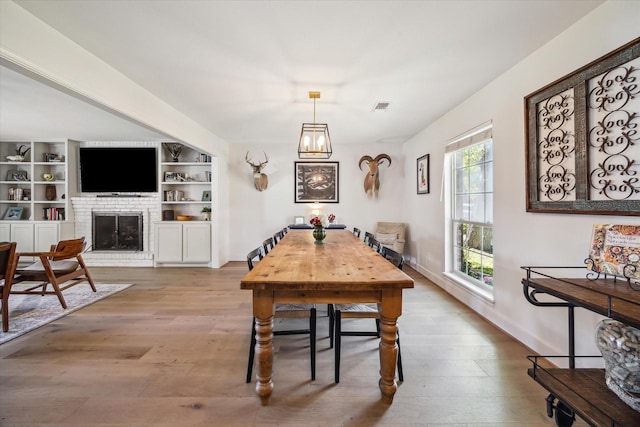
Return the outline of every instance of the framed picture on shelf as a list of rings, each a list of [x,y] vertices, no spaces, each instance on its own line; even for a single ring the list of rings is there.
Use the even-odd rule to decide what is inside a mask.
[[[24,207],[9,207],[6,211],[3,220],[20,220],[22,217]]]
[[[339,203],[339,162],[295,162],[295,203],[323,202],[324,203]]]
[[[204,190],[202,194],[202,201],[210,202],[211,200],[211,191],[207,190]]]
[[[427,154],[417,159],[417,194],[428,194],[430,191],[430,163],[429,165],[430,156],[431,155]]]
[[[6,180],[9,181],[27,181],[29,180],[28,176],[27,171],[19,170],[9,170],[7,173]]]
[[[184,173],[176,172],[171,172],[167,171],[164,175],[164,181],[167,182],[186,182],[186,176]]]

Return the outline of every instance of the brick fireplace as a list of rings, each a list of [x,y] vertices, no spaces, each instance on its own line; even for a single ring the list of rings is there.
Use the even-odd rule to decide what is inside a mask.
[[[159,205],[160,201],[158,194],[144,197],[75,197],[71,199],[75,224],[75,235],[80,236],[85,236],[88,250],[83,256],[89,266],[136,266],[153,267],[154,240],[153,223],[161,220]],[[142,225],[141,236],[142,246],[141,250],[130,250],[126,249],[118,250],[95,250],[93,239],[93,216],[97,215],[140,215]]]

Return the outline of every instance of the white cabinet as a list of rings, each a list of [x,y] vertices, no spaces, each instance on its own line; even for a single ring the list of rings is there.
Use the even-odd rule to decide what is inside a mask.
[[[155,232],[155,251],[154,264],[208,264],[211,260],[211,223],[203,221],[184,222],[178,221],[163,221],[155,224],[154,228]]]
[[[49,251],[52,245],[57,244],[59,240],[71,239],[74,238],[74,224],[69,222],[29,221],[5,221],[0,223],[0,241],[8,241],[17,242],[17,252],[42,252]],[[21,258],[21,261],[30,260]]]

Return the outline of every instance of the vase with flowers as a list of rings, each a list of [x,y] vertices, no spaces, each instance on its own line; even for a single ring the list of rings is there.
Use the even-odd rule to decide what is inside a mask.
[[[336,218],[336,216],[332,213],[328,215],[328,220],[330,224],[333,224]]]
[[[316,244],[322,244],[326,236],[326,229],[329,225],[329,221],[326,215],[317,215],[310,219],[310,224],[314,227],[313,234],[314,239]]]

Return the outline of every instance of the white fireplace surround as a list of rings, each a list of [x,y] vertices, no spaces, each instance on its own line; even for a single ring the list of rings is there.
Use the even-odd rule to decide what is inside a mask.
[[[71,199],[74,216],[75,236],[84,236],[87,243],[87,251],[83,256],[88,266],[133,266],[152,267],[155,244],[155,237],[153,231],[153,223],[161,220],[159,196],[156,192],[147,196],[137,197],[75,197]],[[92,251],[92,214],[95,212],[113,213],[142,212],[143,250],[139,252],[135,251]]]

